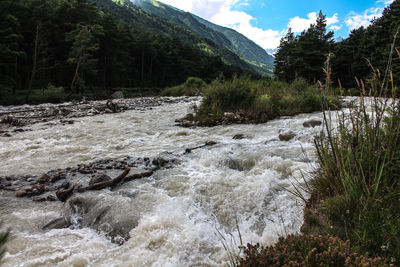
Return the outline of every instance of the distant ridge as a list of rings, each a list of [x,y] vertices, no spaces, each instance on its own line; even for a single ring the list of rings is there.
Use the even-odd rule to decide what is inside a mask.
[[[103,10],[111,14],[118,19],[125,21],[138,30],[178,39],[184,43],[194,46],[212,55],[219,55],[226,63],[264,75],[272,75],[273,71],[273,57],[269,55],[260,47],[241,34],[231,29],[216,25],[201,18],[165,4],[152,0],[95,0]]]

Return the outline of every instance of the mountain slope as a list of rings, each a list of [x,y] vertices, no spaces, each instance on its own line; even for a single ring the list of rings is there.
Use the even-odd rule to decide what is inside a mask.
[[[234,49],[236,49],[236,53],[242,58],[248,59],[251,62],[260,62],[268,66],[272,66],[274,62],[274,58],[270,55],[262,48],[254,42],[248,39],[248,38],[234,30],[214,24],[208,21],[196,16],[194,16],[197,20],[213,30],[221,33],[231,42]]]
[[[103,11],[110,14],[123,23],[127,23],[136,29],[140,32],[145,32],[157,35],[162,35],[174,39],[178,39],[188,45],[196,47],[210,55],[221,56],[224,62],[252,72],[256,72],[263,75],[271,73],[261,68],[256,67],[243,60],[233,52],[226,48],[218,45],[213,40],[204,37],[197,33],[170,20],[166,20],[161,17],[151,14],[128,0],[94,0]]]
[[[272,71],[274,58],[258,45],[241,34],[231,29],[216,25],[199,17],[154,0],[133,0],[133,4],[158,17],[175,23],[189,30],[194,32],[207,39],[212,41],[221,47],[225,48],[239,56],[243,60],[252,65],[257,71],[265,73]]]

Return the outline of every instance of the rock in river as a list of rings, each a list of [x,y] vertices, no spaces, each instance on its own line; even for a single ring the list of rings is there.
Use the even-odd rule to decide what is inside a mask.
[[[310,127],[314,128],[314,127],[322,125],[322,121],[318,120],[309,120],[311,121],[307,121],[303,123],[303,126],[307,128],[311,128]]]
[[[280,141],[289,141],[293,139],[297,134],[290,130],[286,130],[288,131],[280,131],[279,137]]]

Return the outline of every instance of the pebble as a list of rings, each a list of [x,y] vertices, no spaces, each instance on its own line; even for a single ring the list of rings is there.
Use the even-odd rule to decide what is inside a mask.
[[[17,196],[15,197],[21,198],[27,196],[27,191],[25,190],[18,190],[20,191],[16,191],[15,195]]]

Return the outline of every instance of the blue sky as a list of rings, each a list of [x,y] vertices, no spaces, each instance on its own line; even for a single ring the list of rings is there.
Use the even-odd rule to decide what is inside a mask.
[[[290,26],[297,34],[309,27],[310,23],[314,23],[320,9],[327,17],[329,29],[335,31],[335,38],[340,37],[347,37],[351,30],[364,26],[368,26],[371,19],[380,16],[384,7],[393,2],[393,0],[335,0],[333,1],[321,0],[216,0],[158,0],[160,1],[195,14],[208,20],[214,23],[234,29],[243,34],[258,44],[265,49],[275,49],[279,44],[280,38],[285,35],[286,31]]]

